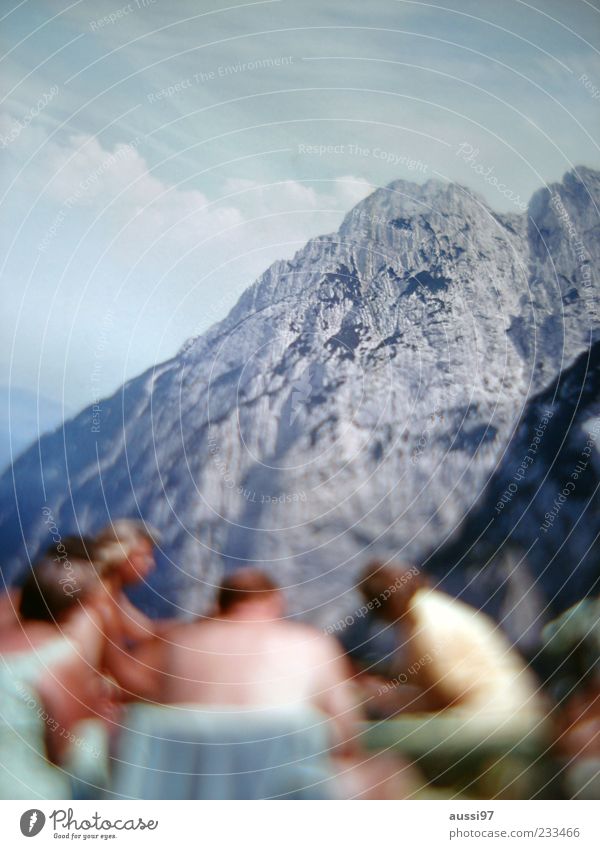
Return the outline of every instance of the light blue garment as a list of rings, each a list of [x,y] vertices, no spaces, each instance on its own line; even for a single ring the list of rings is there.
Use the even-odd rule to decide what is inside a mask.
[[[65,757],[64,766],[71,778],[73,799],[84,800],[105,798],[106,790],[109,783],[109,755],[108,750],[109,742],[106,726],[100,719],[89,718],[76,723],[71,730],[71,743]]]
[[[63,636],[36,649],[4,654],[0,658],[0,799],[61,799],[70,798],[70,782],[67,775],[47,761],[45,739],[48,726],[53,727],[55,720],[47,714],[36,693],[37,684],[47,668],[66,658],[74,648]]]
[[[251,709],[194,705],[156,706],[133,705],[128,711],[113,764],[113,792],[118,796],[140,799],[322,799],[335,798],[335,787],[329,768],[328,750],[330,743],[327,717],[315,709],[303,707]]]

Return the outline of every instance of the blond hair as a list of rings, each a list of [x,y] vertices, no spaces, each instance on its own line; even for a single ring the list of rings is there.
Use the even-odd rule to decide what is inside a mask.
[[[120,519],[113,522],[100,531],[94,539],[93,552],[93,559],[102,573],[106,574],[123,561],[129,559],[130,555],[139,545],[140,541],[147,541],[154,545],[159,541],[159,534],[155,529],[141,520]]]

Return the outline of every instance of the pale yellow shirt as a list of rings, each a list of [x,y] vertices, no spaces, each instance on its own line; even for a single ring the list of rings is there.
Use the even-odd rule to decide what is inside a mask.
[[[433,692],[453,710],[496,717],[542,713],[541,700],[537,694],[536,682],[518,653],[512,647],[496,623],[480,611],[437,590],[419,589],[411,601],[408,646],[411,666],[415,680]]]

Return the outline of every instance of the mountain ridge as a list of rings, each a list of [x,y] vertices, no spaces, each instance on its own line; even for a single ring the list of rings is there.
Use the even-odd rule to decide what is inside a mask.
[[[376,191],[348,213],[336,233],[311,239],[292,259],[277,261],[246,290],[229,314],[205,333],[186,342],[174,357],[134,378],[102,402],[98,433],[92,432],[91,407],[28,450],[0,480],[0,534],[5,548],[4,572],[9,581],[44,544],[41,505],[52,507],[61,533],[92,532],[116,515],[142,516],[164,533],[159,569],[140,597],[145,606],[156,611],[171,603],[188,615],[206,608],[221,570],[243,562],[261,562],[289,591],[292,612],[323,624],[355,605],[354,581],[367,556],[404,556],[421,562],[441,542],[455,534],[483,494],[508,449],[531,400],[573,365],[598,337],[595,282],[588,272],[600,258],[597,217],[600,174],[583,167],[533,194],[528,214],[498,214],[469,189],[433,180],[421,185],[398,180]]]

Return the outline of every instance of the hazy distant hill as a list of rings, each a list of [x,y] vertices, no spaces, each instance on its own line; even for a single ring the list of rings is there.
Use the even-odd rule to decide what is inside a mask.
[[[62,405],[58,402],[19,387],[0,386],[0,470],[8,465],[22,453],[25,448],[47,432],[56,428],[71,411],[63,411]]]

